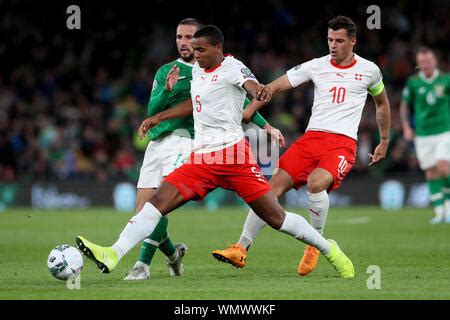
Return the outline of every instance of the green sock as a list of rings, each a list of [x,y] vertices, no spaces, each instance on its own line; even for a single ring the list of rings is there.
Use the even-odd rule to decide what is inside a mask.
[[[168,220],[166,217],[162,217],[153,232],[142,244],[139,258],[138,260],[148,265],[150,265],[154,255],[161,242],[167,235],[167,228]]]
[[[160,243],[159,248],[164,254],[165,255],[168,257],[172,256],[175,253],[176,249],[173,243],[169,237],[168,234],[166,234],[165,239]]]
[[[444,213],[444,198],[443,189],[445,184],[445,180],[440,178],[441,179],[428,180],[428,185],[430,192],[430,199],[434,208],[436,216],[437,217],[441,218]]]

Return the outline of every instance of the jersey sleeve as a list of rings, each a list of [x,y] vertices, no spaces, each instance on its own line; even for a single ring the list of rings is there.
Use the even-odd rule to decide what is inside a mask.
[[[370,95],[375,96],[379,95],[383,90],[384,89],[384,85],[382,79],[382,75],[381,71],[378,67],[377,65],[373,64],[372,73],[372,77],[371,81],[368,86],[368,91]]]
[[[152,89],[149,102],[148,103],[148,116],[152,116],[164,110],[170,92],[165,89],[166,72],[165,72],[163,67],[158,69],[153,82]]]
[[[314,60],[311,60],[296,66],[287,71],[287,76],[289,81],[292,86],[292,87],[296,87],[305,82],[312,80],[312,75],[315,68],[316,62],[317,59],[312,59]]]
[[[250,69],[245,66],[242,62],[238,61],[236,61],[231,69],[231,71],[228,76],[229,81],[233,84],[240,87],[248,80],[252,80],[258,83],[258,81]]]

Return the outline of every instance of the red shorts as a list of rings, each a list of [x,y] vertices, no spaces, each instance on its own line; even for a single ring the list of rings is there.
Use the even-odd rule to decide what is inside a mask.
[[[278,167],[287,172],[293,179],[295,188],[298,189],[307,183],[308,177],[315,168],[321,168],[326,170],[332,174],[334,181],[333,185],[329,187],[328,191],[334,190],[338,188],[346,175],[350,170],[354,164],[356,159],[356,151],[357,145],[355,140],[345,135],[319,131],[308,131],[294,142],[282,156],[279,160]]]
[[[176,187],[186,201],[191,200],[201,200],[210,192],[218,187],[234,191],[248,203],[259,198],[268,192],[271,188],[267,181],[261,173],[259,166],[254,159],[249,146],[248,141],[244,138],[240,142],[225,149],[205,154],[201,154],[191,153],[190,157],[186,163],[167,176],[163,181],[171,184]]]

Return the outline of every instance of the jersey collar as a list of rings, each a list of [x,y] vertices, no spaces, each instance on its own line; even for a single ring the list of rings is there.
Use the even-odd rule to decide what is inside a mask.
[[[356,63],[357,62],[356,55],[353,56],[353,60],[352,60],[351,64],[344,66],[339,65],[334,62],[331,58],[331,54],[330,56],[330,60],[329,60],[331,65],[334,67],[338,68],[339,69],[348,69],[354,66]]]
[[[438,69],[435,69],[432,76],[429,78],[426,77],[423,71],[420,71],[419,73],[419,77],[425,82],[430,84],[434,82],[439,75],[440,73]]]
[[[183,59],[179,58],[178,57],[177,61],[183,64],[188,66],[193,67],[194,64],[189,63],[184,61]]]

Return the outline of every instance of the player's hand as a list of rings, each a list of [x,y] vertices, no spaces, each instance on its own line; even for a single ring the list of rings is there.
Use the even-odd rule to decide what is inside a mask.
[[[166,78],[165,90],[170,91],[173,89],[177,82],[179,78],[179,68],[175,63],[169,72]]]
[[[403,130],[403,135],[405,140],[409,142],[414,140],[414,134],[413,130],[409,127],[404,127]]]
[[[370,153],[368,154],[371,161],[368,166],[371,166],[378,163],[382,160],[385,159],[388,147],[388,143],[385,142],[381,142],[375,149],[373,154]]]
[[[160,123],[159,119],[155,116],[151,116],[153,117],[146,118],[141,124],[138,129],[138,133],[139,137],[141,140],[145,138],[145,136],[149,129],[153,128],[154,127]]]
[[[272,92],[268,85],[258,84],[257,90],[256,92],[257,94],[255,98],[257,99],[255,100],[268,102],[270,101],[272,96]]]
[[[273,127],[269,124],[268,124],[263,128],[266,130],[267,134],[271,136],[271,138],[273,138],[277,140],[282,148],[286,147],[285,139],[283,135],[280,130],[274,127]]]

